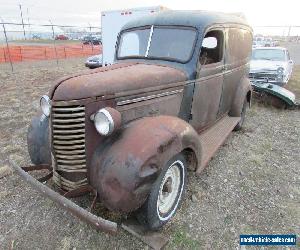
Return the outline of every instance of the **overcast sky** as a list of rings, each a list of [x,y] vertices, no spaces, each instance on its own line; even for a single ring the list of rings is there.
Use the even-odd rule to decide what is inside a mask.
[[[109,10],[161,5],[172,9],[195,10],[210,10],[228,12],[243,12],[246,16],[250,24],[254,26],[263,25],[300,25],[300,17],[298,4],[299,0],[286,0],[282,1],[268,0],[177,0],[125,0],[121,1],[111,0],[110,1],[104,0],[49,0],[0,0],[0,17],[7,21],[15,21],[20,22],[19,4],[22,4],[23,14],[26,21],[29,16],[29,21],[34,23],[41,22],[46,23],[50,18],[53,23],[68,25],[88,25],[89,22],[93,25],[100,26],[100,15],[101,11]]]

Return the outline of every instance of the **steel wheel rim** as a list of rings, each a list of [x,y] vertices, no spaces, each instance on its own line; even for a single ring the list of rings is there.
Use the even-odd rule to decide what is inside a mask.
[[[160,220],[167,220],[173,215],[176,210],[183,190],[184,182],[184,170],[183,172],[184,164],[180,161],[176,161],[169,167],[166,173],[160,186],[157,203],[157,212]]]

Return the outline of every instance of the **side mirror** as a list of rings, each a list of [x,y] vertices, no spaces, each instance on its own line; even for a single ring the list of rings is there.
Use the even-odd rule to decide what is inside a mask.
[[[217,47],[218,43],[216,38],[214,37],[206,37],[203,39],[202,46],[202,47],[210,49],[213,49]]]

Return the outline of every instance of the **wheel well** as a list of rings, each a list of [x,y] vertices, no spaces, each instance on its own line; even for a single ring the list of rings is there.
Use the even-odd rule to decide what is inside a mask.
[[[193,149],[189,148],[187,148],[183,150],[182,153],[184,156],[188,164],[188,170],[195,171],[196,171],[197,165],[198,164],[196,155]]]
[[[251,107],[251,103],[252,93],[251,91],[248,91],[246,96],[247,100],[248,104],[249,102],[249,107]]]

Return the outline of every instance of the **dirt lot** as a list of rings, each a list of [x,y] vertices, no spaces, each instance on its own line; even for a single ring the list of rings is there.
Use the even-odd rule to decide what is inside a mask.
[[[163,233],[171,238],[167,249],[237,249],[239,245],[239,237],[240,233],[283,234],[300,234],[300,176],[299,172],[300,160],[300,110],[279,110],[254,104],[248,114],[244,130],[232,134],[199,178],[191,174],[188,179],[189,185],[182,207],[170,224],[163,229]],[[115,237],[98,232],[69,214],[47,199],[43,197],[21,180],[15,173],[0,180],[0,249],[144,249],[148,247],[124,231]],[[53,63],[38,67],[34,64],[27,64],[13,75],[8,69],[0,69],[0,118],[0,167],[7,165],[10,156],[23,166],[29,163],[26,146],[26,131],[31,118],[39,108],[39,97],[47,92],[54,79],[67,74],[83,69],[82,60],[68,60],[63,67],[58,67]],[[290,86],[300,97],[300,67],[298,66],[294,73]]]

